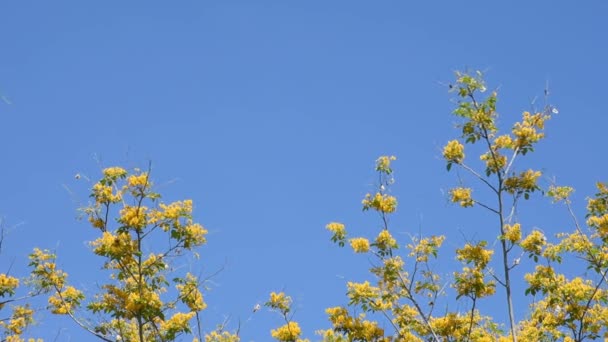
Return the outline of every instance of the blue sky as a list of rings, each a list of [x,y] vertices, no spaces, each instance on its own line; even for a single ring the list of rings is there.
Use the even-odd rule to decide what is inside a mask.
[[[457,69],[486,70],[489,88],[498,88],[501,122],[511,125],[549,83],[551,101],[561,112],[548,123],[547,138],[522,165],[540,167],[547,177],[576,187],[575,202],[582,218],[585,197],[593,193],[593,182],[604,179],[607,162],[602,153],[608,122],[604,97],[608,72],[606,43],[608,5],[603,1],[467,2],[260,1],[104,2],[59,1],[55,2],[13,1],[0,4],[0,91],[11,103],[0,103],[0,157],[3,165],[0,180],[0,215],[11,230],[0,256],[2,272],[14,261],[13,272],[25,274],[25,256],[34,246],[55,249],[73,284],[90,289],[105,279],[99,272],[102,261],[91,256],[86,243],[96,234],[85,222],[76,220],[76,209],[87,201],[88,183],[74,178],[77,173],[96,179],[104,166],[146,167],[151,159],[154,178],[168,201],[191,197],[196,203],[196,217],[210,232],[198,264],[186,260],[183,266],[208,275],[223,267],[211,285],[204,325],[209,329],[229,315],[234,329],[240,317],[243,341],[269,341],[269,329],[281,323],[273,313],[250,314],[255,303],[264,301],[270,291],[284,290],[293,296],[297,319],[311,339],[315,330],[329,326],[323,308],[346,303],[345,281],[365,279],[367,259],[332,245],[323,226],[332,220],[342,221],[356,234],[376,234],[378,225],[375,215],[361,213],[360,200],[372,188],[374,159],[383,154],[397,155],[395,193],[399,198],[399,210],[392,223],[404,244],[408,233],[445,234],[449,237],[442,257],[453,264],[453,249],[467,238],[492,236],[495,228],[481,209],[464,210],[448,205],[444,191],[457,183],[457,173],[447,173],[440,154],[443,144],[457,135],[447,84]],[[565,210],[540,199],[519,214],[525,228],[540,227],[549,233],[570,229]],[[80,341],[87,338],[72,322],[42,316],[35,332],[50,340],[61,330],[58,341]],[[518,315],[523,315],[527,300],[520,296]]]

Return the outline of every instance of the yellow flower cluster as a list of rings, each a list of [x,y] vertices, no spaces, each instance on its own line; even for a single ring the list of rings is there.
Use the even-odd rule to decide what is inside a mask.
[[[465,156],[464,151],[464,146],[457,140],[453,140],[448,142],[448,144],[444,147],[443,152],[443,157],[449,162],[460,163],[464,160]]]
[[[115,194],[112,186],[100,183],[96,183],[92,189],[92,194],[95,199],[96,203],[100,204],[119,203],[122,199],[122,192],[118,190]]]
[[[8,295],[12,295],[15,293],[15,289],[17,288],[19,284],[19,280],[17,278],[1,273],[0,276],[0,297],[5,297],[8,293]]]
[[[147,224],[146,212],[148,211],[148,208],[144,206],[133,206],[125,205],[120,211],[120,215],[119,222],[128,227],[133,229],[140,230]]]
[[[428,238],[424,238],[419,241],[414,240],[415,244],[407,244],[411,252],[408,256],[415,257],[417,262],[427,262],[430,255],[437,256],[438,249],[440,248],[442,244],[445,239],[445,236],[432,236]]]
[[[364,238],[353,238],[351,239],[350,240],[350,244],[353,249],[356,253],[365,253],[369,251],[370,247],[370,243],[368,239]]]
[[[608,214],[605,214],[601,216],[590,216],[587,220],[587,225],[596,229],[600,237],[604,237],[608,236]]]
[[[524,279],[528,282],[529,286],[529,290],[531,290],[533,294],[538,291],[547,289],[549,285],[550,286],[556,286],[557,283],[564,280],[563,275],[556,275],[555,271],[551,266],[537,265],[534,272],[525,274]]]
[[[551,185],[548,190],[547,195],[552,198],[554,203],[558,202],[563,200],[568,202],[568,199],[574,190],[572,187],[566,186],[557,186]]]
[[[495,292],[495,282],[491,281],[485,281],[483,271],[478,267],[463,267],[462,272],[454,272],[455,283],[453,286],[458,294],[458,298],[464,296],[475,298],[481,298],[493,295]]]
[[[487,152],[481,155],[479,160],[485,161],[486,165],[486,169],[488,173],[497,173],[505,167],[507,163],[507,157],[500,154],[497,150],[492,152]]]
[[[544,133],[537,131],[543,129],[545,121],[549,119],[549,116],[541,113],[532,114],[527,111],[523,113],[523,117],[521,122],[517,122],[513,127],[512,132],[516,138],[514,146],[524,151],[530,148],[532,144],[537,142],[544,137]]]
[[[48,298],[48,302],[51,309],[52,313],[56,314],[63,315],[71,313],[76,306],[78,306],[81,301],[84,297],[83,293],[72,286],[68,286],[63,290]]]
[[[137,249],[136,243],[131,238],[130,233],[119,233],[116,235],[106,231],[97,239],[91,242],[91,246],[94,247],[94,253],[98,255],[110,257],[115,259],[119,259],[131,256]]]
[[[392,213],[396,211],[397,205],[397,199],[393,196],[388,195],[386,194],[376,193],[373,197],[370,193],[366,195],[362,202],[364,210],[373,209],[383,213]]]
[[[104,169],[102,172],[105,178],[115,179],[123,177],[127,175],[127,171],[124,168],[120,167],[111,167]]]
[[[451,200],[454,204],[458,202],[462,207],[469,207],[473,206],[474,202],[474,201],[471,196],[472,190],[471,188],[467,188],[459,187],[450,190]]]
[[[504,184],[506,191],[512,194],[522,192],[530,192],[535,190],[538,188],[537,183],[538,178],[542,175],[540,171],[526,170],[528,171],[521,172],[519,176],[515,176],[505,179]]]
[[[33,253],[30,254],[30,265],[34,267],[32,274],[34,276],[34,280],[37,286],[46,290],[58,288],[60,289],[64,287],[68,274],[56,268],[55,259],[55,255],[50,253],[48,250],[42,250],[35,248]]]
[[[194,247],[203,245],[206,241],[206,235],[208,232],[202,225],[194,223],[196,224],[190,224],[185,226],[184,230],[183,239],[184,247],[188,249]]]
[[[13,306],[13,312],[10,319],[6,319],[0,320],[0,327],[4,328],[9,334],[13,334],[13,337],[9,336],[6,341],[24,341],[18,336],[21,335],[27,326],[33,323],[33,315],[34,311],[27,306]]]
[[[608,211],[608,187],[605,183],[597,182],[596,186],[599,192],[595,197],[588,200],[587,209],[590,215],[600,215]]]
[[[462,249],[457,249],[457,260],[466,262],[467,263],[473,263],[477,267],[484,269],[490,261],[494,251],[490,249],[485,249],[486,243],[483,241],[474,245],[470,243],[466,243]]]
[[[150,185],[148,181],[148,174],[147,172],[143,172],[138,175],[132,175],[127,178],[127,183],[128,187],[135,188],[142,188],[149,187]]]
[[[276,329],[271,330],[271,336],[279,341],[286,342],[296,341],[300,337],[301,333],[301,329],[298,323],[292,321]]]
[[[520,241],[522,236],[521,229],[521,227],[519,223],[512,224],[514,225],[505,224],[503,229],[504,233],[503,238],[509,241],[514,244]]]
[[[140,296],[139,291],[130,291],[128,292],[124,308],[132,315],[145,311],[151,312],[150,311],[154,312],[159,311],[163,304],[157,292],[146,289],[143,289]]]
[[[604,183],[598,182],[596,185],[599,191],[594,198],[589,198],[587,206],[588,214],[587,225],[596,229],[596,236],[599,236],[603,240],[608,240],[608,186]]]
[[[166,219],[171,219],[175,220],[184,217],[189,217],[193,210],[193,200],[185,200],[183,201],[179,201],[171,203],[167,205],[162,203],[158,206],[163,210],[162,216]]]
[[[344,224],[336,222],[332,222],[326,225],[326,229],[333,233],[333,238],[331,239],[335,241],[333,242],[344,240],[346,236],[346,232]]]
[[[167,340],[174,340],[177,334],[182,333],[189,332],[190,330],[189,321],[195,316],[194,312],[185,313],[177,312],[168,320],[161,321],[160,328],[161,331]]]
[[[278,293],[272,292],[270,295],[270,299],[266,304],[266,306],[270,307],[270,308],[279,310],[280,312],[285,313],[289,312],[291,303],[292,301],[291,297],[287,296],[282,292]]]
[[[226,331],[213,331],[211,332],[205,336],[205,342],[239,342],[240,340],[239,336]]]
[[[397,242],[392,236],[388,230],[384,229],[379,234],[376,239],[374,244],[378,249],[380,251],[387,251],[390,249],[398,248],[398,246]]]
[[[181,284],[177,284],[176,287],[179,292],[179,297],[183,303],[187,305],[192,312],[204,310],[208,305],[204,302],[203,296],[199,289],[198,285],[198,281],[196,277],[189,273],[186,273],[185,281]]]
[[[396,156],[380,156],[376,161],[376,171],[377,171],[388,174],[392,173],[391,164],[391,162],[396,160]]]
[[[546,239],[543,233],[537,230],[533,230],[520,244],[522,249],[533,254],[540,255],[542,249],[546,244]]]
[[[356,303],[367,302],[372,300],[378,298],[380,293],[379,288],[373,286],[368,282],[370,281],[366,281],[362,283],[348,282],[347,285],[348,291],[348,295],[351,301]]]
[[[513,146],[513,141],[510,135],[507,134],[496,137],[494,141],[494,145],[495,149],[502,149],[500,148],[511,149]]]
[[[348,341],[382,341],[381,339],[384,335],[384,330],[380,328],[376,322],[372,322],[364,319],[364,315],[362,314],[356,318],[350,316],[345,308],[341,307],[326,308],[326,313],[328,314],[334,328],[334,330],[345,332],[349,337]]]

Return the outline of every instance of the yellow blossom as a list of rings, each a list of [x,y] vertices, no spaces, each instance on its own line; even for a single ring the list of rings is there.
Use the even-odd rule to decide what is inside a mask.
[[[554,203],[558,202],[563,200],[569,203],[568,199],[573,191],[575,190],[571,187],[567,186],[559,186],[551,185],[548,190],[547,195],[552,198]]]
[[[78,306],[81,301],[84,297],[83,293],[72,286],[68,286],[60,292],[59,292],[52,296],[48,300],[49,304],[52,309],[52,313],[62,315],[71,313],[76,306]]]
[[[466,243],[462,249],[457,249],[457,260],[463,261],[469,263],[473,263],[477,267],[481,268],[485,268],[491,259],[494,251],[490,249],[485,249],[486,244],[485,240],[476,244]]]
[[[171,318],[167,320],[161,321],[160,328],[168,340],[174,340],[176,335],[179,333],[189,332],[190,330],[189,321],[195,316],[195,312],[183,313],[179,312],[174,314]]]
[[[280,293],[272,292],[270,295],[270,299],[265,305],[273,309],[276,309],[283,313],[285,313],[289,312],[292,299],[291,298],[291,297],[285,295],[285,293],[281,292]]]
[[[301,332],[301,328],[300,328],[298,323],[292,321],[276,329],[271,330],[271,336],[279,341],[288,342],[297,340],[300,336]]]
[[[536,190],[538,187],[536,183],[538,178],[542,175],[540,171],[526,170],[528,171],[521,172],[519,176],[514,176],[507,178],[504,182],[505,190],[511,194],[523,192],[530,192]]]
[[[327,223],[326,228],[337,236],[344,238],[346,235],[345,227],[344,224],[336,222],[332,222],[328,224]]]
[[[17,288],[19,284],[19,280],[16,278],[3,273],[1,274],[0,275],[0,297],[4,297],[6,294],[11,295],[15,294],[15,289]]]
[[[142,229],[147,223],[146,215],[147,207],[143,206],[128,206],[128,205],[121,208],[119,222],[126,226],[130,228],[138,229]]]
[[[473,206],[474,202],[474,201],[471,197],[471,195],[472,189],[468,188],[459,187],[450,190],[451,197],[451,201],[454,203],[458,203],[463,207],[469,207]]]
[[[127,172],[124,168],[118,167],[110,167],[108,168],[107,168],[102,171],[104,176],[108,178],[116,179],[117,178],[126,176]]]
[[[497,148],[505,148],[509,149],[513,147],[513,142],[511,136],[507,134],[499,136],[494,140],[494,146]]]
[[[185,279],[179,284],[175,286],[179,292],[181,301],[188,306],[188,307],[192,312],[204,310],[207,306],[203,299],[203,296],[198,287],[198,281],[196,277],[189,273],[187,273]]]
[[[145,187],[149,187],[150,185],[148,181],[148,174],[147,172],[143,172],[138,175],[132,175],[127,178],[127,183],[129,187],[134,188],[138,187],[142,188]]]
[[[393,238],[389,231],[385,229],[383,229],[379,234],[376,239],[374,243],[374,245],[378,248],[380,252],[387,251],[390,249],[393,249],[398,247],[397,241]]]
[[[364,253],[368,252],[370,248],[370,244],[368,239],[364,238],[352,238],[354,239],[350,239],[350,242],[351,246],[356,253]]]
[[[512,225],[506,224],[504,226],[504,238],[512,243],[516,243],[520,241],[522,236],[520,223],[516,223]]]
[[[517,123],[513,126],[512,133],[516,138],[514,142],[515,147],[521,150],[524,155],[531,147],[535,143],[544,137],[544,133],[537,131],[543,129],[545,121],[549,119],[549,116],[541,113],[531,114],[527,111],[523,113],[522,121]]]
[[[115,194],[113,187],[110,185],[102,184],[101,182],[94,184],[92,191],[92,195],[95,199],[97,203],[119,203],[122,199],[122,193],[118,190]]]
[[[486,162],[486,173],[497,173],[505,167],[507,163],[507,157],[497,152],[499,151],[495,151],[491,152],[487,152],[479,157],[481,160]]]
[[[465,157],[464,150],[464,146],[457,140],[453,140],[448,142],[448,144],[444,147],[443,152],[443,157],[449,162],[461,163]]]
[[[239,336],[226,331],[213,331],[211,332],[205,336],[205,342],[239,342],[240,340]]]
[[[393,172],[392,171],[390,167],[391,162],[397,159],[396,158],[395,156],[380,156],[376,161],[376,171],[377,171],[389,174]]]
[[[546,243],[546,238],[541,232],[537,230],[533,230],[520,244],[522,248],[526,251],[534,254],[539,255]]]
[[[371,208],[383,213],[392,213],[396,211],[397,205],[397,199],[393,196],[388,195],[386,194],[376,193],[373,197],[370,193],[366,195],[362,202],[364,211]]]

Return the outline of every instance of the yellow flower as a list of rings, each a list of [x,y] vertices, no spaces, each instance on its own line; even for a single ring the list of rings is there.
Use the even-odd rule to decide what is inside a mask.
[[[370,248],[370,244],[368,239],[364,238],[352,238],[354,239],[350,239],[350,242],[351,246],[356,253],[364,253],[368,252]]]
[[[533,230],[520,244],[522,248],[526,251],[537,255],[541,253],[543,247],[546,243],[546,238],[541,232],[537,230]]]
[[[189,273],[187,273],[183,283],[176,285],[176,287],[180,294],[181,301],[188,306],[191,311],[200,311],[204,310],[208,305],[204,302],[202,294],[198,288],[198,281],[196,277]]]
[[[552,198],[554,203],[557,202],[564,200],[568,203],[568,199],[573,191],[575,190],[571,187],[567,186],[559,186],[551,185],[548,191],[547,195]]]
[[[474,202],[474,201],[471,197],[472,189],[468,188],[466,188],[458,187],[451,190],[450,191],[451,197],[451,201],[454,203],[458,202],[462,207],[469,207],[473,206]]]
[[[391,162],[397,159],[396,158],[395,156],[380,156],[376,161],[376,171],[377,171],[389,174],[392,173],[392,169],[390,167]]]
[[[147,172],[143,172],[138,175],[132,175],[127,178],[127,182],[128,186],[132,188],[139,187],[145,187],[150,185],[148,181],[148,174]]]
[[[398,246],[397,242],[392,236],[388,230],[385,229],[380,232],[375,241],[375,246],[381,251],[386,251],[390,249],[397,248]]]
[[[15,293],[15,289],[17,288],[19,284],[19,280],[18,279],[14,277],[8,276],[6,274],[2,273],[1,275],[0,273],[0,297],[4,297],[7,294],[12,295]]]
[[[346,232],[344,224],[336,222],[332,222],[326,225],[326,229],[333,233],[333,235],[331,239],[333,242],[337,242],[341,247],[345,244]]]
[[[213,331],[211,332],[205,336],[205,342],[239,342],[240,340],[239,336],[235,334],[230,333],[226,331]]]
[[[379,296],[379,288],[370,285],[369,281],[365,281],[364,283],[360,283],[350,282],[347,283],[349,297],[354,301],[364,300],[368,300],[376,298]]]
[[[298,323],[292,321],[276,329],[271,330],[271,336],[279,341],[289,342],[290,341],[294,341],[298,339],[301,333],[301,329]]]
[[[117,179],[115,178],[123,177],[127,174],[126,170],[120,167],[109,167],[111,168],[107,168],[102,171],[104,176],[108,178]]]
[[[170,319],[165,321],[161,321],[160,328],[170,340],[173,340],[178,333],[186,332],[190,331],[189,322],[195,314],[195,312],[183,313],[178,312],[173,315]]]
[[[443,157],[449,162],[461,163],[465,156],[464,151],[464,146],[457,140],[453,140],[448,142],[448,144],[444,147],[443,152]]]
[[[61,293],[57,293],[48,299],[49,304],[52,309],[52,313],[62,315],[68,314],[72,312],[75,306],[78,306],[82,299],[84,299],[84,295],[82,292],[71,286],[66,287]]]
[[[469,243],[465,244],[464,248],[461,249],[457,249],[457,260],[463,261],[467,263],[473,263],[477,267],[484,269],[490,261],[494,251],[490,249],[483,249],[486,245],[485,240],[474,245]]]
[[[497,152],[499,151],[494,151],[492,152],[488,152],[480,156],[481,160],[486,162],[486,166],[487,172],[492,173],[496,173],[501,170],[506,166],[507,162],[507,157]]]
[[[512,194],[520,192],[529,192],[533,191],[537,189],[537,180],[541,175],[540,171],[527,170],[523,172],[518,176],[513,176],[505,179],[504,184],[506,191]]]
[[[513,144],[513,142],[511,136],[507,134],[499,136],[494,140],[494,146],[497,148],[508,148],[506,149],[512,148]]]
[[[272,292],[270,295],[270,299],[265,305],[273,309],[277,309],[283,313],[285,313],[289,312],[292,299],[290,298],[292,297],[287,296],[282,292],[278,293]]]
[[[97,203],[119,203],[122,199],[122,195],[121,191],[114,192],[114,190],[112,186],[100,183],[96,183],[93,187],[92,191],[92,195],[95,199]]]
[[[396,211],[397,207],[397,199],[393,196],[391,196],[386,194],[376,193],[373,197],[370,193],[366,195],[362,202],[364,211],[371,208],[383,213],[392,213]]]
[[[522,115],[523,117],[521,122],[517,122],[513,127],[512,132],[516,139],[514,143],[514,146],[519,149],[525,154],[530,149],[532,144],[537,142],[544,137],[544,133],[537,131],[543,129],[545,121],[549,119],[550,117],[541,113],[537,113],[533,115],[526,111]]]
[[[119,222],[126,226],[130,228],[138,229],[142,229],[147,223],[146,215],[147,207],[143,206],[138,207],[136,206],[126,206],[121,209],[120,214]]]
[[[512,225],[506,224],[504,226],[504,238],[512,243],[516,243],[520,241],[522,236],[520,224],[516,223]]]

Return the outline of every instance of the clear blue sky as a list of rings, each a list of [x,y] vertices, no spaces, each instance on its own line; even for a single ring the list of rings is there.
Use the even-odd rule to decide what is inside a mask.
[[[489,88],[499,88],[501,121],[510,124],[549,83],[552,103],[561,111],[548,125],[547,137],[525,164],[543,169],[546,176],[576,187],[575,204],[582,217],[585,197],[593,193],[593,182],[606,179],[605,136],[608,121],[606,111],[608,4],[602,1],[465,2],[261,1],[98,2],[66,1],[38,2],[23,0],[0,4],[0,91],[11,103],[0,103],[0,194],[0,214],[11,231],[0,257],[3,272],[14,259],[13,273],[25,274],[25,255],[35,246],[57,249],[60,262],[74,284],[91,290],[106,278],[98,272],[102,261],[90,255],[86,242],[96,236],[86,222],[76,220],[76,209],[87,200],[87,183],[73,179],[77,173],[96,179],[102,166],[146,167],[151,159],[154,177],[167,201],[192,197],[196,206],[196,218],[210,231],[200,264],[183,264],[207,275],[224,266],[206,295],[209,305],[204,317],[207,330],[230,315],[233,329],[240,318],[243,341],[269,341],[269,329],[281,324],[277,315],[266,312],[250,316],[252,306],[265,300],[269,292],[283,289],[295,298],[296,317],[310,339],[316,329],[329,327],[323,309],[345,303],[345,280],[364,280],[369,261],[347,249],[334,248],[324,227],[329,221],[342,221],[356,234],[376,234],[378,224],[374,215],[361,213],[360,201],[374,181],[373,162],[381,154],[397,155],[395,194],[399,196],[399,210],[392,223],[403,244],[408,233],[445,234],[449,237],[442,257],[453,265],[453,249],[467,238],[493,237],[496,228],[481,209],[464,210],[448,205],[444,191],[457,183],[457,173],[447,174],[440,150],[445,143],[457,135],[446,86],[455,70],[469,68],[487,71]],[[533,209],[520,212],[525,230],[537,226],[550,233],[570,228],[564,209],[538,201]],[[58,341],[82,341],[90,339],[68,320],[55,320],[45,315],[34,331],[51,341],[61,329]],[[523,315],[527,300],[519,295],[518,318]],[[488,310],[489,314],[504,315],[506,310]]]

